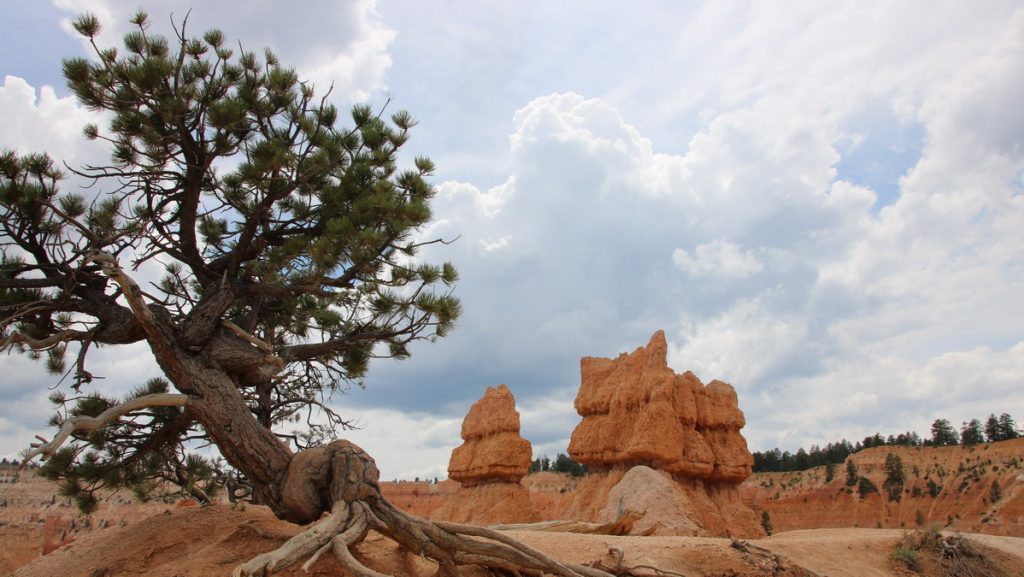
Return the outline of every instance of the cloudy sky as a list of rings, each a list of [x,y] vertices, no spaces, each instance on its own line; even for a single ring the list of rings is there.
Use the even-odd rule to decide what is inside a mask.
[[[1024,421],[1024,9],[1017,0],[983,2],[669,2],[530,2],[310,1],[300,10],[267,0],[241,3],[196,3],[188,22],[195,33],[215,25],[250,49],[269,46],[320,88],[332,85],[335,103],[371,102],[409,110],[420,121],[408,148],[437,162],[435,220],[428,233],[459,240],[427,256],[457,263],[464,314],[450,338],[416,348],[410,361],[375,363],[364,388],[334,399],[339,409],[365,426],[350,436],[376,457],[384,478],[443,477],[463,416],[487,386],[506,382],[517,397],[523,431],[537,454],[563,452],[578,418],[572,407],[582,355],[611,357],[645,344],[655,330],[666,330],[673,369],[733,383],[748,421],[744,433],[753,449],[796,447],[914,429],[924,434],[937,416],[958,423],[1004,411]],[[187,11],[187,4],[168,0],[3,0],[0,9],[0,147],[47,151],[74,166],[107,154],[78,136],[90,116],[69,97],[60,75],[60,59],[86,53],[83,44],[69,32],[68,17],[91,10],[105,22],[105,42],[117,42],[131,12],[142,4],[161,28]],[[13,456],[46,427],[48,378],[40,366],[17,356],[0,356],[0,455]],[[121,390],[156,372],[145,348],[99,351],[108,389]]]

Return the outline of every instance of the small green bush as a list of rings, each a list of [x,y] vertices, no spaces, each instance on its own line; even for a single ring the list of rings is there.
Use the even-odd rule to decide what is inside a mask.
[[[902,564],[912,571],[918,571],[921,569],[921,565],[919,555],[917,551],[904,543],[899,543],[891,555],[894,560]]]
[[[858,480],[857,488],[858,492],[861,497],[865,497],[869,494],[874,493],[878,493],[877,486],[869,479],[867,477],[861,476]]]

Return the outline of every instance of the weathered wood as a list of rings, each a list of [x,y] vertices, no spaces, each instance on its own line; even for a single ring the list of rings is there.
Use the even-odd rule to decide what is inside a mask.
[[[607,523],[591,523],[574,520],[552,520],[533,523],[489,525],[488,528],[499,531],[525,531],[558,532],[610,535],[630,535],[635,523],[644,517],[645,513],[632,510],[628,510],[615,520]]]

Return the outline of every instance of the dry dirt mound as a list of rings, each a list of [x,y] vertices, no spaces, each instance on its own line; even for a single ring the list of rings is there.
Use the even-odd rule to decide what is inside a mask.
[[[93,532],[112,526],[122,526],[160,512],[171,505],[156,502],[141,503],[126,492],[101,492],[98,509],[90,516],[83,515],[66,497],[59,496],[57,485],[28,470],[19,475],[14,467],[0,468],[0,575],[10,575],[14,570],[41,555]]]
[[[689,537],[621,537],[516,531],[509,534],[563,561],[614,563],[609,548],[621,549],[625,566],[650,565],[692,577],[731,576],[737,577],[798,576],[866,577],[898,575],[889,570],[889,552],[901,535],[900,531],[831,530],[796,532],[748,542],[737,548],[729,539]],[[235,565],[262,552],[274,549],[300,528],[276,519],[264,508],[251,506],[243,510],[221,505],[204,508],[167,508],[164,512],[125,527],[113,527],[90,534],[18,570],[15,577],[118,577],[122,576],[197,577],[228,575]],[[392,543],[371,534],[356,552],[368,566],[397,576],[424,577],[434,572],[431,564],[414,555],[398,552]],[[338,575],[340,570],[331,556],[324,556],[305,574],[296,566],[279,575]],[[1024,570],[1024,540],[1004,537],[1001,546],[1017,556],[1011,558]]]

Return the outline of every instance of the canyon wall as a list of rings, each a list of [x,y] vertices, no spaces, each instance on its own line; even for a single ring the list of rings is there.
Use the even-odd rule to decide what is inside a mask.
[[[740,486],[743,501],[758,512],[767,511],[775,531],[840,527],[883,528],[915,528],[936,525],[946,530],[1024,537],[1024,438],[967,447],[909,447],[883,446],[864,450],[847,457],[855,465],[858,478],[863,475],[878,491],[860,494],[857,484],[847,485],[846,464],[837,464],[830,481],[824,466],[798,472],[774,473],[756,473]],[[890,453],[900,457],[904,472],[903,488],[891,497],[884,486],[886,457]]]

